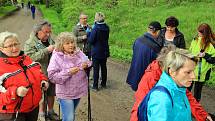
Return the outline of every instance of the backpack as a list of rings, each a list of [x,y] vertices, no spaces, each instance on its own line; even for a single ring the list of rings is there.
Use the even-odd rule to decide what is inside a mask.
[[[145,97],[140,104],[138,108],[137,117],[138,115],[138,121],[148,121],[147,112],[148,103],[151,93],[156,90],[164,92],[170,97],[172,104],[173,107],[173,100],[171,96],[169,91],[163,86],[156,86],[152,88]]]

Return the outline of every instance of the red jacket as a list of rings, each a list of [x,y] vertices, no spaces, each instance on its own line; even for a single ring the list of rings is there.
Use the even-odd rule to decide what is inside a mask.
[[[15,108],[19,101],[20,101],[20,96],[19,98],[16,94],[16,89],[21,86],[25,86],[26,87],[30,85],[31,84],[32,85],[29,89],[21,104],[20,112],[27,112],[31,111],[37,107],[38,107],[42,95],[41,86],[41,81],[43,80],[47,80],[47,78],[42,74],[40,66],[38,63],[32,63],[32,60],[27,56],[23,54],[20,54],[20,56],[13,58],[8,58],[7,56],[0,52],[0,68],[1,66],[0,73],[0,113],[12,113],[16,112]],[[25,74],[24,69],[20,66],[19,61],[20,63],[22,59],[23,64],[27,66],[26,72],[27,76],[27,78]],[[3,89],[1,88],[5,88],[5,90]]]
[[[131,121],[138,121],[137,113],[139,104],[140,104],[143,99],[149,91],[157,82],[160,78],[162,71],[160,68],[159,64],[157,60],[154,60],[148,67],[146,70],[144,75],[143,75],[141,80],[138,86],[138,90],[135,93],[135,99],[136,99],[132,109],[130,120]],[[198,121],[205,121],[208,114],[207,113],[200,104],[196,100],[193,96],[192,93],[187,90],[186,93],[187,96],[190,103],[191,109],[193,115],[196,119]]]

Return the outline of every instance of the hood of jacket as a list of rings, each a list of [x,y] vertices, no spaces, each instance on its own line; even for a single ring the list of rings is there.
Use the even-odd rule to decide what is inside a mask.
[[[109,31],[109,28],[107,24],[103,22],[102,23],[96,22],[94,28],[100,30],[105,31]]]
[[[156,60],[152,61],[152,62],[147,68],[145,71],[145,73],[152,72],[154,77],[157,81],[160,79],[160,75],[162,74],[162,71],[159,64],[158,60]]]

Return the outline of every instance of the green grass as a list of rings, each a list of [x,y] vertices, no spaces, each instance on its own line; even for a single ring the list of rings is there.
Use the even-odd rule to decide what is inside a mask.
[[[55,34],[64,31],[71,31],[73,27],[78,21],[78,17],[80,12],[84,12],[88,15],[89,21],[88,19],[89,24],[93,24],[94,18],[95,13],[99,11],[104,12],[106,16],[106,22],[110,27],[110,37],[109,41],[110,47],[111,57],[123,61],[130,62],[132,57],[132,46],[135,39],[142,35],[147,31],[147,27],[150,22],[156,20],[161,22],[162,26],[165,26],[165,19],[170,16],[176,16],[179,20],[180,23],[178,29],[185,35],[186,45],[189,49],[190,42],[197,33],[197,27],[202,23],[208,23],[212,28],[215,32],[215,16],[214,11],[215,5],[215,1],[205,2],[184,2],[181,4],[176,6],[166,5],[164,0],[156,5],[152,5],[153,1],[147,6],[142,5],[136,6],[132,5],[130,1],[124,0],[119,1],[117,7],[111,4],[110,0],[97,1],[94,3],[83,3],[79,1],[75,0],[65,0],[61,14],[58,14],[55,10],[51,8],[47,9],[44,5],[39,7],[43,13],[45,19],[49,20],[53,25],[53,29]],[[210,81],[206,83],[215,87],[215,81]],[[212,80],[215,80],[215,73],[214,75]]]
[[[51,8],[46,8],[45,5],[39,5],[41,6],[36,6],[41,10],[43,14],[43,18],[46,20],[47,20],[52,23],[53,30],[54,34],[57,34],[63,31],[67,31],[65,27],[64,26],[64,22],[63,24],[61,16],[53,9]]]
[[[17,8],[14,6],[6,6],[4,7],[0,7],[0,17],[4,16],[9,12],[15,10]]]

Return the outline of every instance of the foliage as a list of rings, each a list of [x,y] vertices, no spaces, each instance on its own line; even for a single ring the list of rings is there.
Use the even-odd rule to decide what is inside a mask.
[[[174,7],[180,5],[186,4],[188,2],[195,2],[193,3],[202,2],[206,2],[210,3],[208,2],[213,2],[213,0],[130,0],[130,4],[136,6],[157,6],[162,5],[164,4],[169,6],[170,7]]]
[[[63,0],[50,0],[50,6],[56,10],[58,12],[56,13],[61,13],[61,12],[63,8],[62,9]]]
[[[0,17],[5,15],[9,12],[16,9],[16,7],[14,6],[7,6],[3,7],[0,7]]]
[[[110,51],[112,59],[113,58],[117,58],[115,59],[121,60],[125,62],[130,62],[132,56],[132,52],[128,49],[120,48],[116,46],[110,46]]]
[[[56,34],[62,32],[62,31],[66,31],[64,26],[64,22],[63,24],[62,19],[60,15],[52,8],[46,8],[45,5],[39,5],[41,6],[37,6],[42,12],[43,10],[43,15],[44,19],[49,21],[50,22],[51,22],[53,28],[53,32]]]
[[[136,5],[134,0],[129,1],[123,0],[102,0],[104,1],[96,0],[64,0],[64,4],[62,4],[62,10],[58,17],[62,17],[61,22],[59,27],[64,28],[63,30],[71,31],[74,25],[76,25],[78,21],[79,13],[83,12],[87,14],[89,19],[88,23],[93,24],[94,20],[94,14],[99,11],[104,12],[106,16],[106,22],[110,27],[111,31],[110,36],[111,56],[121,59],[127,58],[131,59],[132,51],[132,45],[135,39],[140,36],[147,31],[147,26],[150,21],[157,20],[161,22],[163,26],[166,18],[172,15],[177,17],[180,22],[179,29],[185,36],[187,47],[188,48],[191,41],[196,34],[197,34],[196,29],[200,23],[204,22],[209,24],[214,29],[215,24],[214,21],[215,20],[214,7],[215,2],[211,0],[206,0],[203,2],[192,2],[195,0],[168,0],[174,3],[180,1],[180,6],[175,6],[169,3],[167,5],[167,0],[146,0],[147,5]],[[114,50],[123,55],[116,57],[120,54],[114,54]],[[125,61],[131,61],[130,59]],[[59,33],[59,29],[57,27],[58,31]],[[152,4],[156,3],[156,5]]]
[[[3,6],[11,6],[12,4],[10,0],[0,0],[0,7]]]

